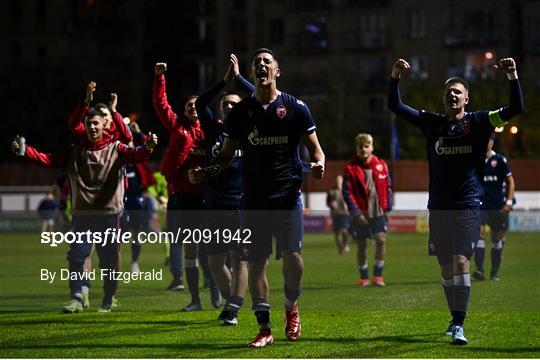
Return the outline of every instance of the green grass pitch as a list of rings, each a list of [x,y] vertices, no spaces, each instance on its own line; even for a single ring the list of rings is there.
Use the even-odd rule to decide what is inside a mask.
[[[463,358],[540,358],[540,234],[508,234],[500,281],[474,282],[466,329],[469,345],[462,347],[451,346],[443,334],[449,319],[441,287],[435,258],[427,256],[426,234],[389,234],[385,272],[386,288],[357,288],[357,274],[354,252],[338,257],[331,234],[306,234],[303,251],[305,270],[300,306],[303,329],[303,337],[296,343],[286,342],[283,329],[283,299],[281,263],[271,260],[269,274],[270,280],[274,345],[261,349],[251,349],[246,346],[257,332],[256,322],[251,312],[249,296],[240,314],[238,327],[221,327],[216,319],[218,311],[211,308],[208,291],[202,290],[204,312],[180,313],[179,309],[190,301],[188,292],[176,293],[163,291],[171,277],[165,268],[163,282],[143,281],[119,285],[117,296],[121,305],[115,312],[104,314],[96,312],[102,294],[100,281],[94,281],[91,296],[91,308],[80,314],[63,315],[59,310],[68,297],[68,282],[60,281],[50,284],[40,281],[39,274],[41,267],[56,271],[65,266],[65,247],[52,248],[39,244],[39,234],[0,234],[0,357],[83,358],[199,357],[222,358],[358,358],[362,357]],[[164,247],[159,245],[144,245],[140,261],[141,269],[160,268],[164,259]],[[123,246],[123,269],[128,269],[130,256],[129,246]],[[373,244],[369,246],[370,273],[372,269]],[[488,248],[486,260],[488,270],[490,261]]]

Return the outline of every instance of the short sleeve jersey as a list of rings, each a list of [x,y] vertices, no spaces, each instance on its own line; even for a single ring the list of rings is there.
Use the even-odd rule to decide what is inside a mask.
[[[473,112],[467,112],[459,121],[449,121],[445,115],[419,110],[416,119],[408,119],[423,132],[427,139],[427,149],[430,180],[428,210],[442,210],[476,208],[480,206],[483,193],[480,182],[488,140],[494,128],[490,123],[487,111]]]
[[[507,177],[513,175],[508,165],[506,158],[499,154],[495,153],[490,157],[485,159],[483,174],[481,183],[484,191],[484,195],[482,203],[482,209],[489,210],[500,210],[504,205],[506,200],[507,182]]]
[[[224,135],[230,139],[238,141],[244,152],[243,162],[244,188],[246,198],[251,199],[263,198],[268,199],[297,196],[302,182],[302,165],[299,153],[299,146],[302,136],[314,132],[316,127],[309,110],[305,103],[288,94],[281,92],[276,99],[266,109],[252,96],[244,99],[232,109],[226,120]]]

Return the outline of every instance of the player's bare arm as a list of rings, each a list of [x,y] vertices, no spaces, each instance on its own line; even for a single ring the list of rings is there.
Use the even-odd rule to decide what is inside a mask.
[[[90,105],[93,100],[93,95],[96,90],[96,86],[97,86],[96,82],[92,81],[91,81],[87,84],[86,89],[86,93],[85,100],[84,102],[89,105]]]
[[[324,175],[325,163],[325,156],[323,151],[320,145],[315,131],[305,137],[304,142],[310,153],[312,161],[310,164],[314,177],[318,179],[322,179]]]
[[[230,54],[229,61],[229,65],[223,79],[225,83],[227,83],[237,77],[240,73],[239,68],[238,59],[235,54]]]
[[[114,92],[110,94],[110,101],[109,105],[112,113],[113,113],[117,112],[116,107],[117,109],[118,99],[118,95]]]

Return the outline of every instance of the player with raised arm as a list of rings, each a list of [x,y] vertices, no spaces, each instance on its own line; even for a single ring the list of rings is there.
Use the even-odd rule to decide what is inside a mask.
[[[221,151],[210,164],[223,171],[231,161],[238,146],[244,151],[243,162],[244,191],[246,206],[246,228],[252,230],[251,244],[244,244],[244,254],[249,264],[249,286],[252,299],[252,305],[259,327],[259,333],[251,343],[251,347],[263,347],[273,343],[270,320],[269,288],[266,273],[268,259],[272,253],[272,238],[276,237],[276,259],[283,258],[283,269],[285,301],[285,335],[290,342],[300,338],[301,326],[297,301],[301,291],[300,286],[304,265],[300,254],[303,234],[303,208],[301,199],[302,165],[299,154],[299,145],[302,140],[310,152],[312,160],[310,164],[313,176],[323,178],[325,157],[317,138],[316,127],[306,104],[300,100],[277,89],[277,78],[281,75],[278,63],[272,51],[263,47],[255,51],[251,60],[251,72],[256,88],[254,94],[238,103],[231,111],[226,119],[224,134],[226,138]],[[196,167],[190,173],[193,182],[203,181],[204,170]]]
[[[414,109],[402,103],[399,91],[399,81],[403,73],[410,69],[410,65],[403,59],[398,59],[393,66],[388,96],[388,108],[399,116],[405,118],[422,131],[427,140],[427,149],[429,168],[429,249],[430,255],[436,255],[440,266],[443,288],[452,319],[445,334],[452,336],[452,344],[464,345],[468,342],[464,335],[463,326],[468,306],[471,284],[469,270],[469,261],[479,236],[480,226],[480,207],[482,191],[479,178],[482,172],[488,140],[495,127],[502,126],[513,117],[523,111],[524,105],[515,62],[512,58],[505,58],[498,61],[496,68],[508,75],[510,89],[510,102],[508,106],[491,111],[466,112],[465,108],[469,101],[469,88],[467,82],[461,78],[453,77],[445,82],[442,100],[445,108],[445,114],[440,114]]]
[[[118,140],[124,144],[129,144],[133,139],[131,132],[123,121],[122,117],[116,110],[118,102],[118,97],[116,93],[111,93],[110,107],[101,102],[92,107],[103,114],[104,123],[103,134],[103,138],[108,138],[112,141]],[[86,87],[86,94],[84,102],[77,107],[68,120],[68,126],[74,136],[76,142],[85,145],[90,145],[84,124],[84,120],[89,108],[94,100],[94,94],[97,88],[97,84],[91,80]],[[83,307],[87,309],[90,305],[90,281],[85,279],[83,285]],[[94,245],[89,255],[85,262],[84,268],[87,273],[92,270],[92,259],[95,248]],[[113,307],[118,306],[118,302],[116,298],[113,299]]]
[[[505,241],[505,233],[508,228],[508,216],[514,204],[515,182],[507,160],[504,156],[493,151],[493,147],[495,139],[495,132],[488,143],[481,183],[484,192],[484,196],[482,200],[481,213],[482,225],[489,225],[492,245],[491,250],[491,262],[490,279],[499,281],[499,270],[502,259],[502,252]],[[480,281],[485,280],[484,269],[485,239],[481,236],[475,249],[474,256],[475,263],[477,270],[473,273],[473,277]]]
[[[205,164],[205,149],[204,134],[199,122],[195,106],[196,96],[189,96],[184,105],[183,117],[177,115],[170,105],[167,98],[165,73],[167,69],[167,63],[156,63],[154,71],[155,75],[153,85],[153,104],[157,115],[168,132],[170,137],[168,147],[161,165],[161,169],[171,189],[167,207],[167,230],[175,232],[178,228],[187,229],[199,228],[203,223],[196,212],[203,210],[204,190],[202,184],[192,184],[188,179],[188,169]],[[182,243],[173,241],[170,245],[170,268],[173,278],[168,290],[183,289],[182,278],[182,263],[185,257],[185,269],[187,281],[192,301],[181,311],[195,311],[202,310],[199,293],[198,247],[196,243],[190,242],[185,244],[185,253],[183,257]]]
[[[94,106],[94,109],[99,111],[103,114],[105,123],[103,133],[103,137],[110,137],[112,141],[118,140],[122,143],[129,144],[133,139],[131,132],[126,124],[124,124],[121,114],[117,112],[118,96],[116,93],[111,93],[111,99],[109,107],[103,103],[99,103]],[[76,107],[75,111],[73,112],[68,121],[68,126],[74,135],[76,141],[82,144],[89,144],[84,124],[84,120],[87,112],[92,103],[97,86],[96,82],[90,81],[86,87],[86,94],[84,102]]]
[[[237,314],[244,301],[244,296],[247,289],[247,262],[240,259],[241,249],[236,242],[231,242],[227,244],[216,240],[203,245],[208,255],[209,262],[213,277],[227,302],[219,317],[225,325],[236,325],[238,321]],[[206,160],[211,161],[220,151],[225,139],[223,132],[224,120],[233,107],[242,100],[237,93],[229,91],[222,94],[219,104],[219,116],[216,116],[209,106],[210,102],[233,80],[239,84],[250,95],[256,88],[240,75],[238,60],[235,55],[231,53],[229,66],[222,81],[212,87],[198,97],[195,103],[200,122],[204,132],[207,146],[206,153]],[[211,229],[221,229],[228,228],[234,231],[239,228],[240,224],[239,214],[243,189],[242,172],[242,152],[239,148],[228,168],[217,176],[208,178],[205,184],[205,208],[211,211],[209,221]],[[225,263],[228,255],[230,255],[233,269],[232,274]]]
[[[89,108],[84,122],[88,139],[88,145],[76,144],[66,151],[56,154],[44,154],[30,146],[21,144],[19,137],[12,142],[13,152],[45,167],[65,168],[70,186],[73,214],[72,227],[74,232],[85,232],[90,231],[103,233],[108,229],[117,229],[123,212],[124,182],[123,166],[127,163],[139,163],[146,160],[157,143],[157,137],[149,132],[145,146],[131,148],[117,141],[111,141],[109,137],[104,137],[103,131],[105,122],[102,112]],[[71,299],[62,309],[64,313],[74,313],[83,311],[84,262],[92,250],[92,242],[88,240],[70,244],[67,259],[69,263]],[[98,312],[111,312],[113,305],[113,298],[117,288],[118,280],[114,278],[114,272],[119,270],[118,265],[119,243],[110,241],[96,246],[101,269],[108,269],[103,286],[104,296]]]

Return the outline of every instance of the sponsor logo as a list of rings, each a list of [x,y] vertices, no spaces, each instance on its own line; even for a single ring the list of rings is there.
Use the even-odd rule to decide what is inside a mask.
[[[282,105],[281,105],[276,109],[276,113],[279,118],[282,119],[286,116],[287,112],[287,109]]]
[[[485,183],[486,182],[494,182],[498,181],[498,176],[496,175],[486,175],[483,178]]]
[[[256,146],[260,146],[279,145],[288,143],[288,136],[277,136],[259,137],[258,130],[255,125],[252,132],[248,136],[248,140],[250,144]]]
[[[443,146],[443,138],[439,138],[439,139],[435,144],[435,152],[439,155],[453,155],[470,154],[474,151],[473,150],[471,145],[445,146],[447,147]]]

